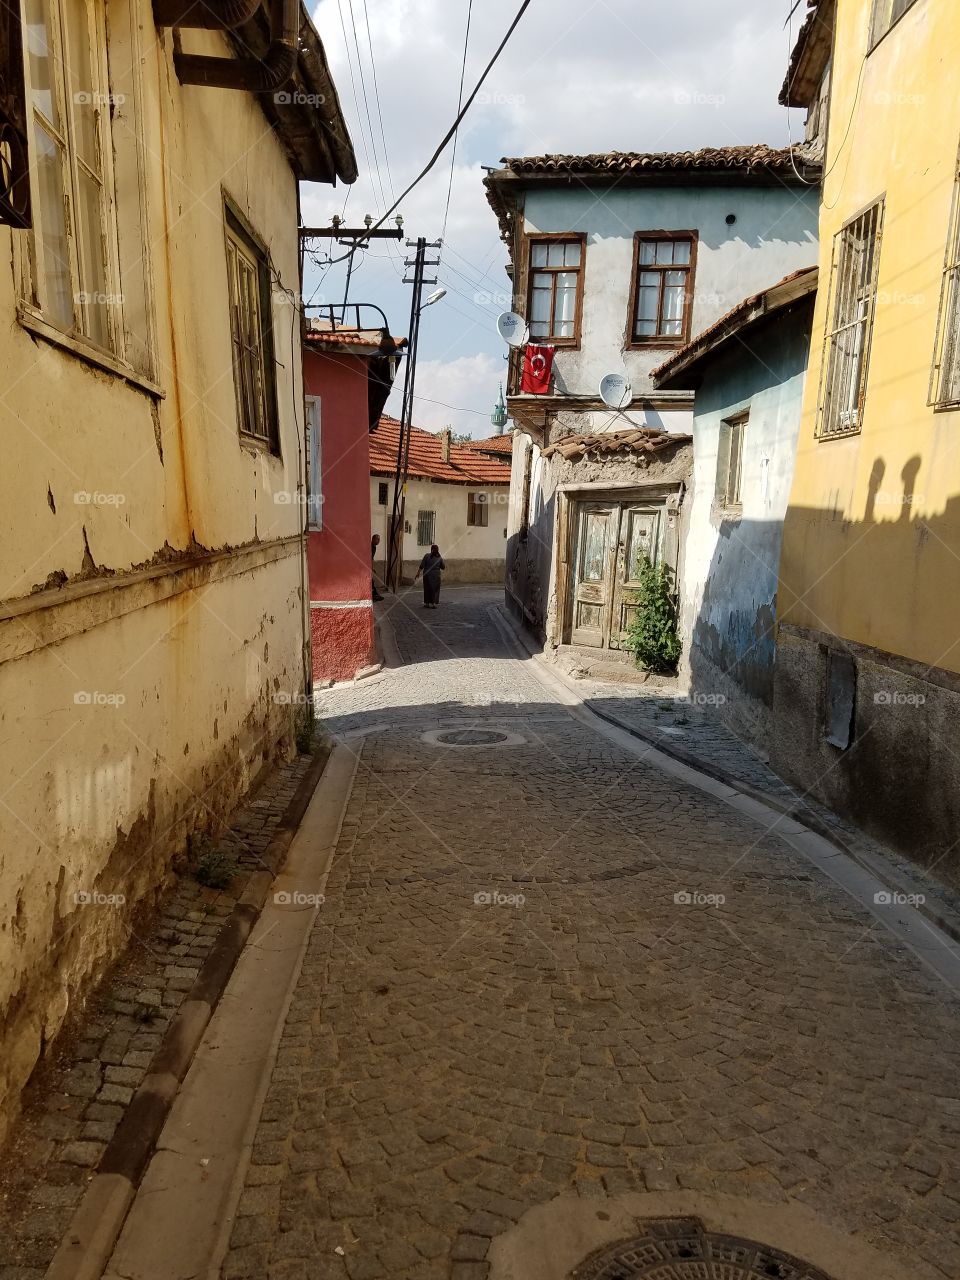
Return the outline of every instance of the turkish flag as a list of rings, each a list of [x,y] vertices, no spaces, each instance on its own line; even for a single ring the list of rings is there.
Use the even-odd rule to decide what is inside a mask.
[[[521,381],[521,393],[539,395],[549,394],[554,354],[555,349],[551,346],[528,344],[525,349]]]

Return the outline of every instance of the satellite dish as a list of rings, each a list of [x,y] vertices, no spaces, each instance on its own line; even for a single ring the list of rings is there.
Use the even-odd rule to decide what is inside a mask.
[[[622,409],[631,403],[632,397],[632,388],[628,380],[624,375],[617,373],[609,373],[601,379],[599,386],[599,394],[604,404],[613,409]]]
[[[508,312],[500,315],[497,321],[497,329],[502,339],[511,347],[519,347],[526,343],[528,335],[527,325],[523,317],[513,312]]]

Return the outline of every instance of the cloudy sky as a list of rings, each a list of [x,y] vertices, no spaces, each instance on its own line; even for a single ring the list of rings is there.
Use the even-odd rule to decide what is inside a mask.
[[[550,152],[653,151],[765,142],[782,147],[802,126],[795,112],[790,121],[776,101],[797,22],[784,26],[794,0],[593,0],[533,0],[459,131],[447,214],[451,148],[401,206],[407,236],[444,237],[439,278],[448,295],[423,313],[414,423],[434,431],[446,425],[480,438],[493,432],[488,417],[506,366],[495,318],[510,306],[505,252],[482,187],[483,166],[497,165],[502,156]],[[324,225],[345,209],[349,225],[361,225],[364,214],[380,215],[423,167],[456,115],[469,0],[321,0],[312,14],[325,46],[359,162],[360,178],[350,189],[306,184],[302,211],[306,224]],[[394,334],[408,332],[411,287],[401,284],[403,242],[379,241],[356,260],[349,300],[374,302],[385,310]],[[473,6],[467,56],[465,93],[469,93],[514,16],[520,0],[479,0]],[[304,296],[331,303],[343,301],[343,267],[308,267]],[[399,396],[395,394],[387,410],[399,412]]]

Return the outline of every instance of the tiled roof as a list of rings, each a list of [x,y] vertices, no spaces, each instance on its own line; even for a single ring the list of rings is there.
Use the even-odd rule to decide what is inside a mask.
[[[628,452],[644,455],[653,455],[681,444],[689,443],[693,438],[688,434],[670,433],[654,428],[638,428],[623,431],[565,436],[543,450],[542,457],[549,457],[557,453],[567,460],[577,459],[589,453],[598,455]]]
[[[359,355],[380,352],[384,332],[379,329],[372,330],[354,329],[334,329],[320,325],[316,321],[312,321],[304,336],[308,347],[327,350],[332,349],[356,349]],[[393,336],[398,351],[406,346],[407,339]],[[366,347],[365,352],[359,350]]]
[[[509,485],[511,469],[509,464],[485,455],[474,447],[451,442],[449,463],[443,461],[441,437],[413,426],[411,433],[408,474],[412,477],[460,484]],[[369,450],[371,474],[395,474],[399,441],[400,423],[395,419],[382,415],[375,431],[370,436]]]
[[[535,181],[568,180],[574,176],[588,183],[606,182],[628,186],[636,182],[669,184],[735,181],[800,185],[820,171],[799,153],[791,156],[791,148],[772,148],[765,143],[677,152],[611,152],[582,155],[560,154],[502,158],[500,169],[489,172],[484,181],[488,201],[497,216],[503,240],[510,244],[517,204],[511,187],[528,178]]]
[[[833,21],[832,0],[807,0],[808,13],[801,25],[791,55],[786,75],[778,99],[781,105],[798,107],[810,105],[810,95],[814,86],[808,82],[810,76],[802,74],[809,53],[815,54],[815,66],[809,70],[815,80],[822,74],[830,54]]]
[[[675,152],[612,152],[583,155],[565,154],[502,158],[501,164],[512,173],[519,175],[615,175],[633,173],[675,171],[755,171],[792,172],[792,167],[789,148],[776,149],[763,144],[719,148],[703,148],[695,151]]]
[[[465,442],[465,447],[483,452],[510,457],[512,456],[513,442],[512,434],[501,434],[481,440],[473,440]]]
[[[673,384],[673,389],[690,387],[690,382],[676,382],[680,373],[688,374],[701,358],[744,329],[760,320],[775,314],[790,304],[815,293],[819,275],[817,266],[810,266],[791,273],[767,289],[747,297],[687,344],[676,351],[664,362],[652,370],[651,377],[657,387]]]

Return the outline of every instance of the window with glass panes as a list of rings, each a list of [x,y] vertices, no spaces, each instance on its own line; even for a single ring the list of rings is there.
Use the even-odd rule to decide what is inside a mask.
[[[656,236],[640,235],[636,242],[636,292],[632,334],[633,343],[657,343],[682,341],[686,337],[689,304],[692,296],[693,236]]]
[[[225,209],[226,245],[234,374],[238,408],[239,429],[241,434],[277,449],[277,413],[274,380],[270,282],[265,252],[252,238],[231,208]]]
[[[62,332],[78,334],[104,350],[113,350],[117,328],[114,313],[120,302],[115,265],[116,224],[113,209],[109,125],[111,109],[105,54],[104,6],[85,0],[26,0],[25,40],[27,77],[32,120],[31,134],[32,166],[35,175],[34,206],[34,253],[36,302],[44,319]]]
[[[875,0],[874,5],[871,33],[871,45],[877,43],[886,33],[904,14],[914,4],[916,0]]]
[[[960,403],[960,163],[954,189],[952,212],[942,279],[938,326],[929,403],[942,407],[956,408]]]
[[[574,342],[577,338],[578,318],[584,245],[581,239],[532,241],[530,247],[530,292],[528,320],[530,338],[535,340],[562,341]]]

